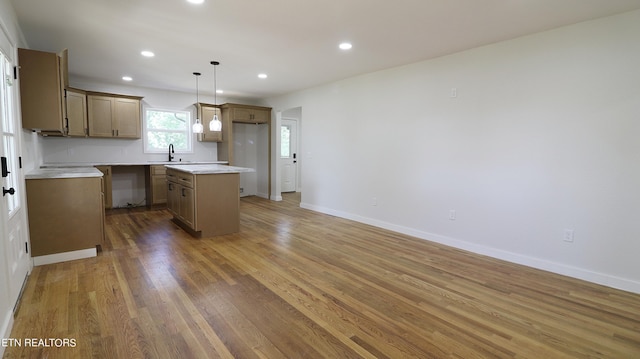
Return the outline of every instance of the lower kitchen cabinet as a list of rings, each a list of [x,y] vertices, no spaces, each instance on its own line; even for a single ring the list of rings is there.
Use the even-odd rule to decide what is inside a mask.
[[[30,238],[31,242],[31,256],[36,257],[90,249],[95,250],[96,246],[102,244],[104,240],[104,213],[102,185],[102,177],[82,177],[78,178],[49,178],[27,179],[26,183]]]
[[[145,173],[146,179],[146,186],[147,206],[151,207],[156,206],[162,206],[166,205],[167,201],[168,190],[167,188],[166,169],[164,165],[150,165]]]

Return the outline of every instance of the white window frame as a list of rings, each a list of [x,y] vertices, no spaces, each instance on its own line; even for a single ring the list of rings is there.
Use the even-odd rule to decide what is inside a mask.
[[[175,113],[183,113],[187,115],[187,127],[184,132],[187,138],[187,149],[184,150],[176,148],[174,153],[194,153],[193,145],[194,143],[194,137],[191,129],[192,127],[192,111],[181,109],[174,109],[155,107],[145,107],[143,113],[143,153],[166,153],[169,147],[162,149],[150,149],[148,146],[148,139],[147,132],[149,131],[147,117],[147,111],[159,111]],[[158,132],[175,132],[173,131],[158,129],[151,129]]]

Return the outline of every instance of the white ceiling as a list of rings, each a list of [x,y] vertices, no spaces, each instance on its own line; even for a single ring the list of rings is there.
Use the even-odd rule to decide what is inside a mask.
[[[307,88],[360,74],[411,63],[574,23],[640,8],[640,0],[292,0],[206,0],[202,5],[193,5],[183,0],[11,0],[28,45],[34,49],[56,52],[69,48],[69,69],[71,76],[107,83],[122,83],[121,76],[128,75],[134,78],[130,85],[195,93],[194,71],[202,72],[199,90],[204,94],[213,94],[213,59],[221,62],[217,69],[218,88],[226,91],[223,97],[263,98]],[[337,49],[341,41],[353,42],[353,48],[347,52]],[[142,58],[140,50],[154,50],[155,58]],[[270,76],[263,81],[256,76],[262,71]]]

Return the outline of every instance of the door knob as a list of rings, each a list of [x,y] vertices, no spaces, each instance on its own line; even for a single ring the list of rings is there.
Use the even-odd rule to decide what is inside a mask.
[[[13,195],[15,194],[15,189],[13,188],[9,188],[8,190],[3,187],[3,198],[8,192],[8,194]]]

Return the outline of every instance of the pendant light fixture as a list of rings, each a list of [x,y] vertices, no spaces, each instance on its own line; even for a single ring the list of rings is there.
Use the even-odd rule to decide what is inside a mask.
[[[222,129],[222,123],[219,119],[217,113],[217,108],[214,112],[214,115],[212,119],[209,124],[209,130],[213,132],[220,132]],[[214,105],[217,105],[217,91],[216,66],[220,64],[218,61],[212,61],[210,62],[213,66],[214,74]]]
[[[198,108],[199,100],[199,98],[198,77],[202,74],[198,72],[194,72],[193,75],[195,75],[196,79],[196,121],[193,125],[192,128],[192,132],[195,133],[202,133],[204,132],[204,128],[199,118]]]

